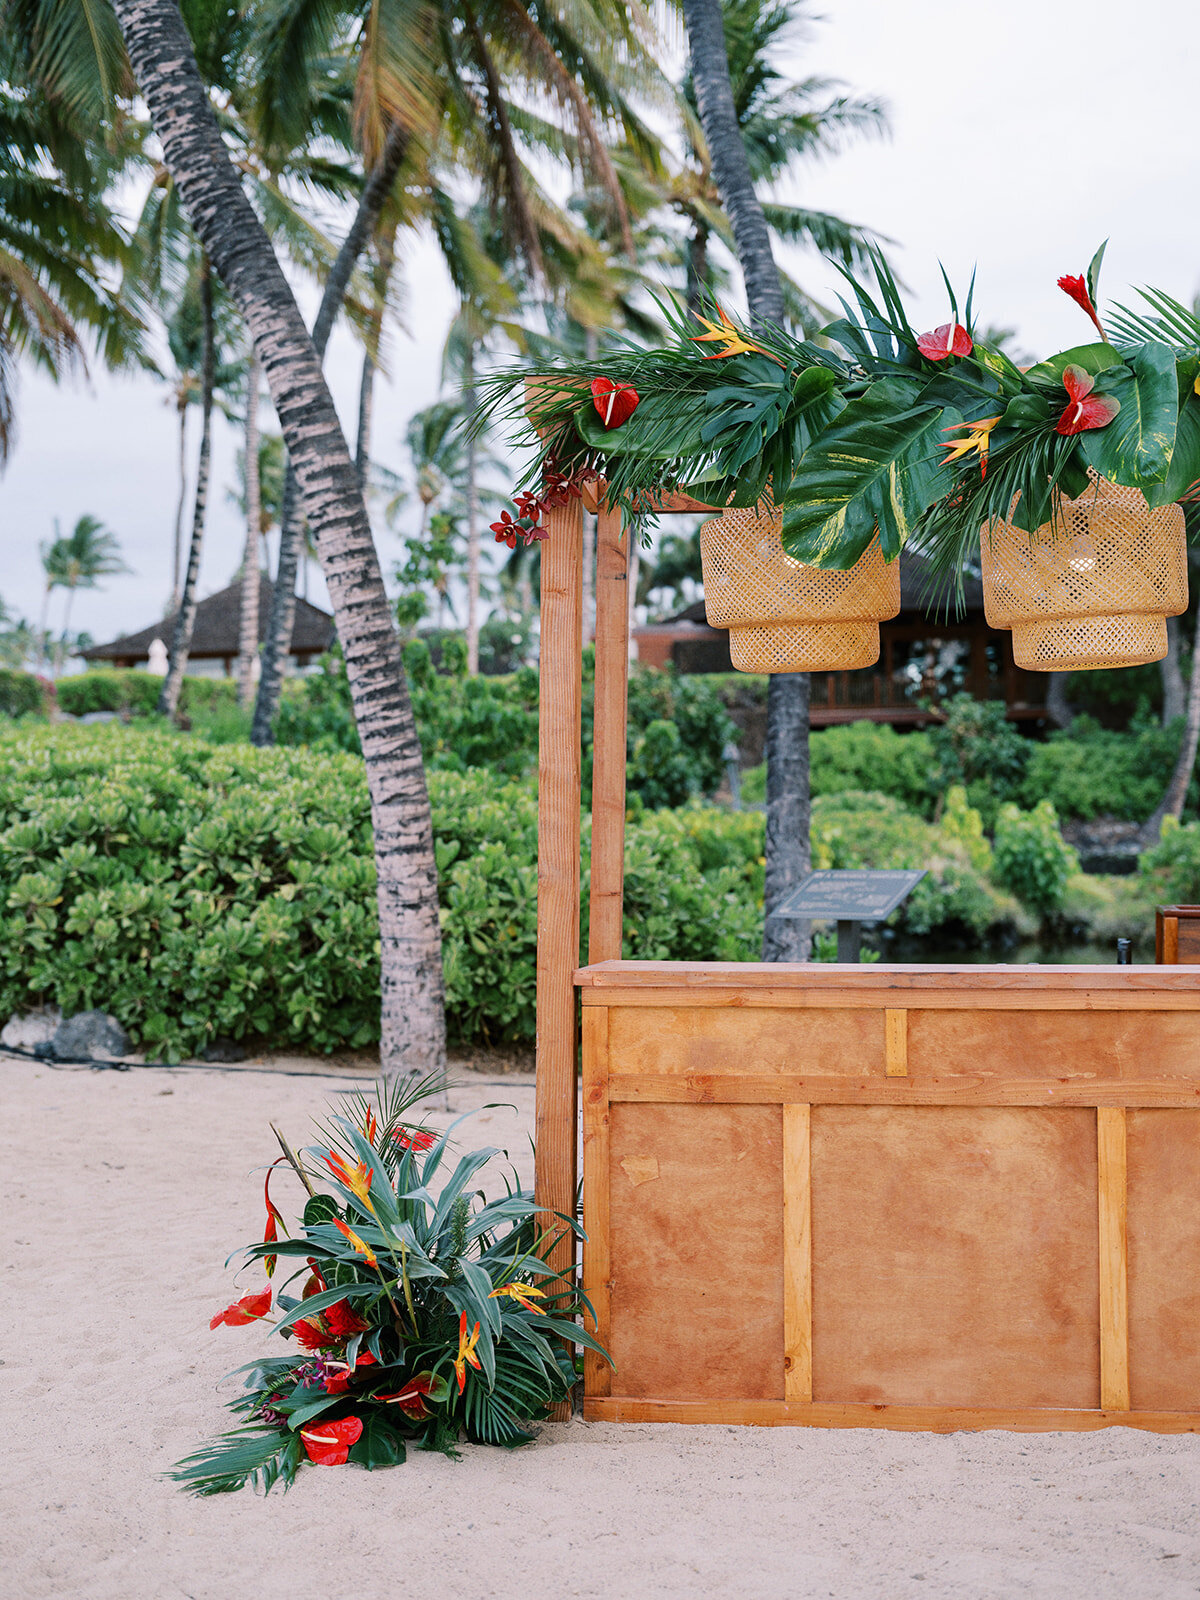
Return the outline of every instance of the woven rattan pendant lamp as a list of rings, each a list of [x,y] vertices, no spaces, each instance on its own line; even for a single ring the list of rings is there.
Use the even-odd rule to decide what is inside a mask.
[[[858,562],[847,571],[826,570],[802,564],[785,554],[781,543],[782,513],[765,500],[752,509],[730,509],[701,527],[700,538],[707,620],[712,627],[728,628],[732,665],[740,671],[768,673],[859,669],[876,663],[880,652],[879,622],[896,616],[901,605],[899,562],[885,562],[877,535]]]
[[[1167,650],[1166,617],[1183,613],[1188,603],[1187,564],[1183,510],[1176,504],[1151,509],[1140,491],[1096,477],[1079,499],[1059,497],[1056,517],[1031,534],[999,519],[981,531],[981,558],[986,620],[992,628],[1012,630],[1016,666],[1037,671],[1072,671],[1139,665],[1163,659]]]

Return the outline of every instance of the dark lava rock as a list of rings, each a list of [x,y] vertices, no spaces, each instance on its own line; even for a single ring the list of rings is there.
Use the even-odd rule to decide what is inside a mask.
[[[132,1045],[127,1033],[114,1017],[96,1010],[76,1014],[64,1020],[55,1033],[49,1052],[55,1059],[65,1062],[85,1062],[91,1060],[119,1060],[131,1054]]]
[[[236,1063],[247,1059],[248,1051],[241,1043],[227,1036],[217,1036],[207,1048],[199,1055],[202,1061],[213,1064]]]

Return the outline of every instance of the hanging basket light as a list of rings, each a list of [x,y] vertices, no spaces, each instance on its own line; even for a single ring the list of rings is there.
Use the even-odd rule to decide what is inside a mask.
[[[981,558],[986,620],[992,628],[1012,630],[1014,660],[1019,668],[1037,671],[1072,671],[1140,665],[1162,659],[1167,653],[1166,618],[1186,611],[1188,595],[1184,513],[1178,504],[1151,509],[1140,491],[1098,477],[1078,499],[1058,497],[1055,518],[1030,533],[998,518],[981,529]]]
[[[770,673],[856,669],[874,665],[880,654],[879,622],[896,616],[901,605],[899,562],[885,562],[877,535],[857,563],[846,571],[825,570],[800,563],[784,553],[781,542],[782,512],[762,500],[755,508],[730,509],[702,526],[700,536],[706,611],[710,626],[729,629],[731,662],[740,671]]]

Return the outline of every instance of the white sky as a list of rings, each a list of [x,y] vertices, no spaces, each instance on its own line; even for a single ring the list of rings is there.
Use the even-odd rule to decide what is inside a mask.
[[[1054,285],[1058,274],[1082,272],[1099,242],[1110,236],[1102,289],[1120,299],[1131,285],[1149,282],[1187,299],[1200,287],[1196,208],[1200,190],[1193,80],[1200,49],[1200,9],[1186,0],[1144,0],[1136,7],[1110,0],[1019,0],[972,6],[953,0],[827,0],[827,22],[785,63],[800,76],[819,71],[891,102],[893,141],[861,144],[824,166],[800,170],[780,197],[840,213],[890,236],[915,324],[928,327],[946,318],[937,260],[963,288],[979,262],[976,309],[980,322],[1016,327],[1023,348],[1040,355],[1088,339],[1088,323]],[[52,537],[55,516],[66,530],[85,511],[99,515],[118,535],[132,572],[76,599],[72,622],[102,640],[142,626],[160,614],[169,586],[175,498],[175,421],[163,384],[96,373],[91,383],[56,388],[27,371],[20,381],[17,452],[0,484],[0,597],[36,622],[42,597],[38,541]],[[402,438],[408,417],[438,396],[441,345],[454,298],[432,246],[417,241],[405,259],[409,333],[393,333],[391,377],[378,387],[373,453],[384,465],[403,470]],[[239,515],[227,499],[238,441],[219,421],[201,594],[226,584],[241,558]],[[359,364],[353,340],[343,327],[331,343],[327,369],[344,422],[353,429]],[[792,252],[788,267],[814,291],[829,296],[837,277],[824,263]],[[399,539],[383,532],[379,550],[386,570],[400,554]],[[310,595],[323,599],[319,577]]]

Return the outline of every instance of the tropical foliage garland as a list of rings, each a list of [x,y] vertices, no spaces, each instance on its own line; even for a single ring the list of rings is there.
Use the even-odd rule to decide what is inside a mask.
[[[497,538],[543,537],[544,483],[557,505],[590,477],[601,478],[636,530],[650,520],[663,497],[684,490],[712,505],[750,506],[770,489],[783,514],[783,546],[794,559],[835,570],[853,566],[878,530],[887,560],[916,538],[946,575],[960,576],[989,520],[1006,517],[1027,531],[1055,521],[1058,494],[1078,498],[1098,476],[1140,490],[1152,508],[1187,499],[1200,477],[1200,318],[1156,289],[1141,290],[1145,310],[1116,309],[1106,331],[1095,308],[1103,245],[1085,275],[1057,280],[1093,323],[1100,337],[1021,370],[1001,350],[976,337],[973,280],[962,309],[947,278],[950,321],[919,335],[908,320],[894,277],[880,254],[873,255],[877,296],[850,277],[842,315],[813,340],[793,338],[780,328],[745,328],[719,309],[698,319],[703,332],[673,307],[663,306],[670,338],[659,350],[617,343],[597,373],[595,361],[510,369],[484,380],[486,410],[507,420],[514,442],[534,445],[534,459],[514,516],[496,525]]]
[[[429,1079],[405,1091],[382,1083],[376,1097],[353,1096],[347,1110],[319,1128],[320,1142],[297,1156],[277,1133],[284,1154],[268,1169],[264,1190],[267,1218],[264,1239],[244,1252],[264,1265],[269,1283],[214,1315],[212,1328],[268,1322],[294,1351],[259,1357],[242,1368],[244,1391],[228,1404],[241,1423],[177,1465],[170,1475],[197,1495],[290,1483],[305,1459],[320,1465],[355,1463],[369,1469],[402,1463],[407,1444],[452,1453],[457,1439],[515,1447],[532,1439],[529,1423],[569,1396],[577,1375],[563,1340],[606,1353],[575,1319],[587,1308],[572,1282],[547,1264],[546,1254],[566,1231],[581,1232],[573,1218],[542,1216],[529,1193],[516,1189],[486,1203],[470,1188],[481,1168],[500,1151],[487,1148],[464,1154],[437,1187],[451,1131],[437,1135],[405,1120],[413,1106],[441,1084]],[[291,1234],[269,1191],[275,1169],[287,1164],[308,1192],[300,1224]],[[279,1258],[298,1261],[299,1293],[271,1285]]]

